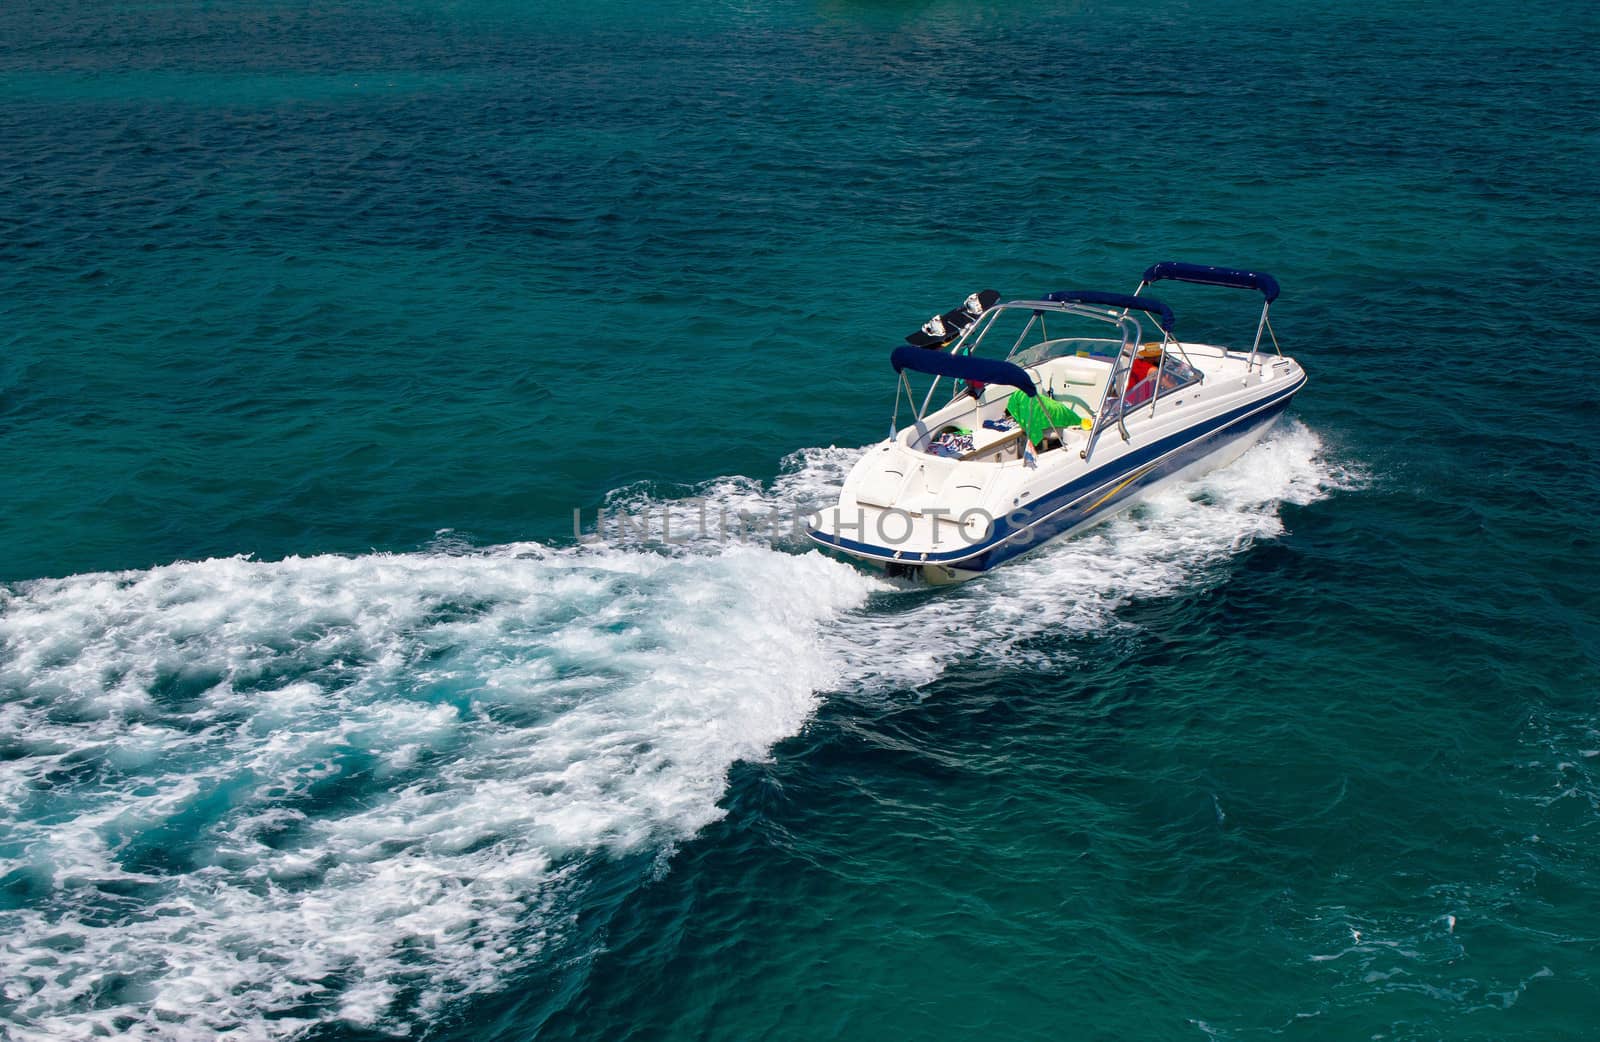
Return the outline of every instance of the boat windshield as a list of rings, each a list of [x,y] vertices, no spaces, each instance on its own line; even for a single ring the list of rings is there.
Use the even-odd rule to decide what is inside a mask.
[[[1055,358],[1073,356],[1091,356],[1112,360],[1124,346],[1120,339],[1091,338],[1059,338],[1044,341],[1013,351],[1007,360],[1018,366],[1033,366]]]
[[[1141,375],[1137,368],[1134,375],[1139,377],[1128,390],[1125,399],[1126,408],[1130,410],[1150,402],[1153,396],[1157,398],[1165,397],[1171,393],[1201,382],[1202,376],[1199,372],[1169,351],[1160,363],[1158,375],[1157,367],[1152,365]],[[1122,412],[1121,404],[1113,397],[1107,404],[1106,410],[1107,418],[1114,418]]]

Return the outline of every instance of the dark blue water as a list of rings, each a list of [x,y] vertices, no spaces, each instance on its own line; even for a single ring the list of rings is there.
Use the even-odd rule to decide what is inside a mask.
[[[14,1037],[244,1038],[1587,1038],[1600,993],[1600,616],[1592,519],[1600,509],[1594,350],[1600,21],[1571,5],[990,5],[958,2],[559,7],[478,0],[308,5],[232,1],[205,5],[12,5],[0,13],[0,1026]],[[576,545],[572,511],[769,510],[829,495],[888,419],[888,346],[982,285],[1019,297],[1073,285],[1131,291],[1146,264],[1167,258],[1265,268],[1284,284],[1273,328],[1312,377],[1290,416],[1236,464],[954,592],[906,592],[814,554],[784,532],[673,548]],[[1185,338],[1246,341],[1255,326],[1249,295],[1163,285]]]

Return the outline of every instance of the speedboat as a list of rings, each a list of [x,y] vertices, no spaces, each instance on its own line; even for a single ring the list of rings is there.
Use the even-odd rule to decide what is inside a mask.
[[[898,378],[890,438],[864,452],[842,487],[837,504],[812,514],[806,533],[821,547],[897,576],[944,584],[970,579],[1047,542],[1069,536],[1127,509],[1157,487],[1227,465],[1258,440],[1307,381],[1300,364],[1282,354],[1268,317],[1279,283],[1267,273],[1168,261],[1148,267],[1133,294],[1071,290],[1002,303],[992,290],[971,296],[964,307],[934,319],[889,356]],[[1258,291],[1264,300],[1250,351],[1178,340],[1172,309],[1144,291],[1162,280]],[[918,403],[911,374],[933,379]],[[912,422],[896,430],[902,400],[909,406]],[[947,400],[935,407],[938,391],[949,380]]]

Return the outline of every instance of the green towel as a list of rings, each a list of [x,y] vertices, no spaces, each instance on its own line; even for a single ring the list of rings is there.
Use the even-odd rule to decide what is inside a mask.
[[[1043,395],[1031,397],[1019,390],[1012,393],[1007,402],[1006,410],[1024,429],[1031,445],[1039,445],[1046,432],[1053,428],[1076,428],[1082,426],[1082,418],[1069,406]]]

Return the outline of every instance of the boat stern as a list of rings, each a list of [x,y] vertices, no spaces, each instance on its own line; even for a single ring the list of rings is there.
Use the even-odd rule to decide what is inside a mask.
[[[849,475],[836,504],[816,512],[806,534],[821,547],[890,572],[927,571],[930,581],[959,581],[956,571],[979,573],[974,562],[983,555],[995,527],[995,517],[983,498],[992,479],[986,466],[917,453],[894,441],[869,449]]]

